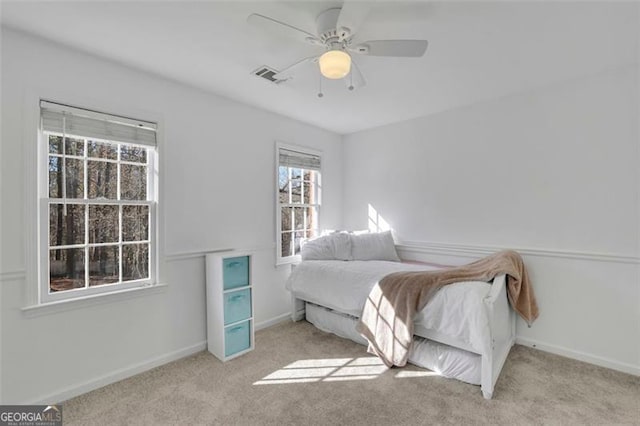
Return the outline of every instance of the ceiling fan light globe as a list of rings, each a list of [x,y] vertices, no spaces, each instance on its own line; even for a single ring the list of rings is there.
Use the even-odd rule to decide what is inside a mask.
[[[349,74],[351,67],[351,57],[346,52],[339,50],[329,50],[319,57],[319,63],[321,74],[328,79],[340,79]]]

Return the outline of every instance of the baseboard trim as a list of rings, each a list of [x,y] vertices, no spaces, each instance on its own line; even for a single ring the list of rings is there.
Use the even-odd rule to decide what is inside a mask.
[[[624,363],[607,358],[601,357],[555,345],[549,344],[532,339],[520,337],[516,337],[516,344],[518,344],[534,348],[543,351],[592,364],[637,376],[640,376],[640,366]]]
[[[117,370],[113,372],[80,384],[68,387],[60,391],[36,398],[28,404],[45,404],[58,403],[127,378],[131,377],[167,363],[186,357],[204,350],[207,348],[207,342],[203,341],[194,345],[163,355],[155,357],[137,364]]]
[[[612,253],[600,253],[528,248],[471,245],[453,244],[449,244],[433,242],[414,242],[407,241],[397,244],[397,249],[401,251],[430,254],[469,257],[485,256],[506,249],[512,249],[524,256],[530,256],[573,259],[581,260],[635,264],[640,264],[640,257],[631,255],[627,255]]]
[[[282,314],[262,322],[258,323],[255,324],[255,330],[258,331],[286,321],[290,319],[291,314],[289,312]]]

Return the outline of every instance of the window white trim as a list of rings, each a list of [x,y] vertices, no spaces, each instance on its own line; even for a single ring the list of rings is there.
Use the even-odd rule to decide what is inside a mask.
[[[321,216],[322,194],[322,185],[321,183],[323,171],[322,158],[322,152],[318,150],[302,146],[289,144],[278,141],[276,141],[275,152],[275,183],[274,192],[275,196],[276,240],[276,265],[283,265],[297,263],[301,260],[300,255],[282,256],[282,246],[281,237],[283,232],[281,228],[282,226],[282,210],[279,195],[279,177],[280,155],[280,149],[297,152],[306,155],[310,155],[320,157],[320,168],[316,169],[319,173],[320,183],[318,181],[317,204],[295,204],[295,207],[317,207],[318,221],[318,228]]]
[[[61,198],[49,198],[48,189],[48,176],[44,169],[39,170],[39,177],[42,181],[41,186],[46,193],[46,198],[43,193],[39,199],[40,227],[40,257],[41,267],[39,299],[41,303],[46,303],[106,293],[150,285],[156,281],[155,270],[156,257],[154,251],[156,246],[155,239],[155,215],[156,209],[155,194],[150,191],[154,188],[156,153],[155,148],[145,146],[147,163],[135,163],[146,168],[147,200],[138,200],[132,201],[120,199],[120,166],[127,163],[121,162],[119,153],[117,159],[109,162],[117,165],[117,200],[96,200],[88,198],[87,171],[87,161],[94,161],[88,155],[88,137],[80,137],[84,142],[84,154],[82,158],[84,162],[84,181],[82,198],[77,199]],[[49,220],[49,204],[59,204],[61,200],[64,204],[103,205],[144,205],[149,207],[149,215],[148,238],[144,241],[128,242],[122,241],[122,217],[120,217],[118,231],[118,241],[104,245],[118,247],[119,278],[117,283],[99,285],[94,287],[89,287],[90,271],[90,261],[87,250],[92,247],[101,245],[89,243],[88,235],[89,225],[89,209],[85,207],[85,219],[84,223],[85,233],[83,244],[63,245],[59,248],[83,248],[84,252],[85,287],[57,292],[50,292],[50,273]],[[141,279],[122,282],[123,264],[123,247],[127,245],[144,243],[149,245],[148,260],[148,267],[149,277]],[[61,156],[48,154],[48,135],[58,135],[54,132],[42,131],[45,136],[42,140],[43,147],[42,154],[48,158]],[[110,141],[91,138],[93,141],[121,145],[120,141]],[[43,165],[48,164],[43,157]],[[119,216],[123,215],[120,209]]]
[[[79,308],[105,303],[123,300],[128,300],[134,297],[159,293],[166,291],[168,284],[164,283],[158,283],[153,285],[141,286],[98,294],[89,295],[57,301],[26,306],[21,309],[24,315],[30,318],[61,312],[72,310]]]
[[[161,203],[163,198],[164,178],[161,172],[164,168],[164,128],[162,115],[133,107],[129,104],[117,102],[96,103],[92,98],[51,88],[28,88],[23,100],[23,127],[24,193],[23,206],[25,241],[25,280],[27,284],[24,288],[23,297],[23,307],[43,306],[60,302],[43,301],[40,296],[42,267],[39,239],[41,231],[40,218],[40,194],[44,194],[47,188],[42,188],[42,180],[40,176],[47,160],[48,148],[43,142],[40,127],[41,114],[40,101],[44,99],[67,99],[72,104],[85,106],[92,111],[120,111],[124,116],[135,117],[144,117],[144,122],[157,123],[155,156],[152,170],[153,182],[148,181],[148,185],[153,185],[155,197],[154,210],[149,226],[150,235],[155,235],[155,240],[150,247],[150,254],[155,260],[155,265],[150,267],[148,284],[138,283],[137,288],[145,289],[159,284],[165,274],[165,264],[162,232],[164,228],[164,209]],[[129,290],[120,285],[118,290],[86,296],[93,297],[104,296],[122,291],[126,294]],[[80,306],[74,303],[68,306]]]

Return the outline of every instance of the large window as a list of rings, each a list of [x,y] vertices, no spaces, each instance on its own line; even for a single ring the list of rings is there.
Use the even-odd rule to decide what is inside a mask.
[[[321,158],[318,152],[299,147],[277,144],[277,159],[278,163],[277,178],[278,193],[277,204],[277,263],[285,263],[299,259],[300,244],[303,240],[316,236],[319,228],[319,219],[321,184]]]
[[[155,125],[42,101],[42,150],[46,172],[42,174],[42,192],[40,210],[41,283],[40,298],[43,302],[107,292],[153,283],[155,276],[156,153],[155,144]]]

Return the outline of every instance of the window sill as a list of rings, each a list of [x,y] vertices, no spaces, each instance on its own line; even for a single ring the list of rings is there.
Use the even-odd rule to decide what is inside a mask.
[[[73,310],[95,305],[125,300],[135,297],[145,296],[165,292],[169,284],[163,283],[158,284],[138,287],[117,291],[70,299],[33,305],[22,308],[23,315],[29,318],[42,316],[67,311]]]

